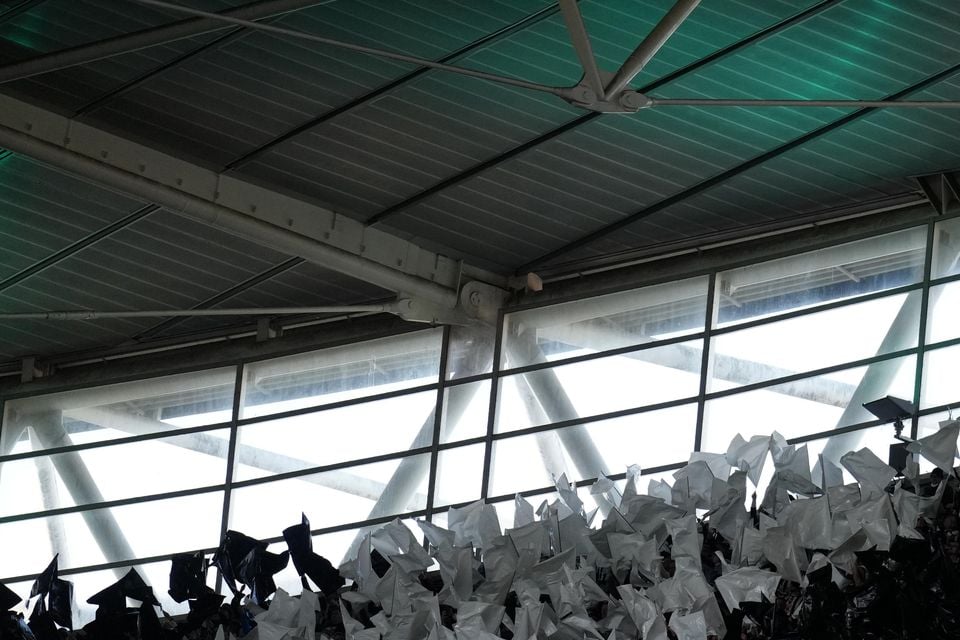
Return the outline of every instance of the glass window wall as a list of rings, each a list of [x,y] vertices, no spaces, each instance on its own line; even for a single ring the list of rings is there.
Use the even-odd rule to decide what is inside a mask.
[[[953,372],[960,364],[958,222],[950,220],[805,253],[639,288],[504,312],[502,326],[436,328],[209,370],[5,400],[0,445],[0,546],[27,550],[6,559],[0,577],[28,582],[59,551],[63,569],[85,585],[106,584],[114,573],[102,565],[142,566],[150,579],[162,583],[167,554],[214,549],[227,526],[283,547],[277,536],[305,512],[313,525],[315,549],[336,564],[370,526],[398,516],[419,537],[414,519],[445,520],[447,509],[481,498],[492,499],[505,525],[513,521],[513,493],[526,493],[535,507],[552,496],[557,478],[586,483],[601,473],[612,476],[622,491],[627,465],[642,466],[641,491],[652,477],[668,481],[693,450],[724,452],[732,437],[779,432],[794,442],[807,442],[812,464],[819,452],[834,460],[847,451],[868,445],[883,459],[894,434],[862,408],[862,403],[890,394],[916,403],[911,429],[927,436],[960,399]],[[578,492],[588,508],[605,506],[582,486]],[[296,590],[299,582],[289,569],[277,581]]]

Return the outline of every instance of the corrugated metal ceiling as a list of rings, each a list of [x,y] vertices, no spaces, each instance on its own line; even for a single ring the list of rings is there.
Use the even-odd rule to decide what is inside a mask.
[[[203,165],[296,195],[446,253],[507,274],[527,264],[557,264],[729,231],[915,190],[910,175],[960,167],[960,115],[957,111],[709,108],[677,107],[601,116],[582,111],[555,97],[250,30],[231,28],[4,85],[2,90]],[[383,299],[388,292],[205,228],[199,246],[186,241],[187,222],[15,156],[0,159],[0,308],[21,310],[84,305],[119,308],[355,303]],[[660,97],[753,98],[881,98],[917,88],[910,98],[960,99],[960,76],[944,72],[960,62],[960,5],[932,0],[710,0],[702,3],[633,83]],[[334,0],[269,21],[278,25],[542,83],[568,86],[578,81],[579,67],[556,5],[548,0]],[[181,19],[172,13],[116,0],[0,1],[0,64]],[[0,359],[204,330],[218,323],[194,320],[168,323],[123,321],[98,325],[98,330],[5,326],[16,338]],[[671,0],[580,0],[601,68],[613,71],[671,5]],[[191,0],[188,5],[213,11],[241,5],[243,0]]]

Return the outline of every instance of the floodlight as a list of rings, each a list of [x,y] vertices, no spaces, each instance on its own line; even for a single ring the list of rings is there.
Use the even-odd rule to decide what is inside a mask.
[[[914,405],[909,401],[892,396],[885,397],[863,404],[863,407],[880,420],[893,422],[895,430],[895,437],[902,442],[890,446],[888,462],[898,473],[902,473],[907,462],[908,454],[906,447],[911,440],[901,435],[904,426],[903,419],[911,417],[915,410]]]

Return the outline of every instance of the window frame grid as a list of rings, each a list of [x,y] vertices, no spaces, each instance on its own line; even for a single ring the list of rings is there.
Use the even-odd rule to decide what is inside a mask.
[[[506,314],[567,301],[562,298],[539,304],[501,308],[497,313],[491,371],[449,380],[447,371],[451,334],[449,327],[443,329],[440,346],[440,363],[435,382],[397,390],[244,419],[239,418],[247,366],[264,359],[251,357],[164,372],[163,377],[231,366],[235,368],[235,384],[231,420],[213,424],[1,456],[0,463],[215,430],[230,427],[230,441],[225,483],[214,485],[0,518],[0,525],[9,522],[220,491],[225,495],[221,517],[221,535],[228,525],[232,489],[374,462],[399,459],[429,453],[427,508],[312,529],[312,535],[322,535],[388,522],[397,517],[432,519],[436,515],[470,502],[436,507],[438,461],[441,451],[479,444],[485,445],[480,498],[494,504],[512,500],[514,495],[490,495],[492,448],[497,441],[694,403],[698,404],[694,451],[701,449],[704,414],[708,401],[838,371],[913,355],[916,359],[912,435],[916,437],[920,418],[949,410],[956,402],[919,409],[919,397],[923,381],[924,355],[931,350],[960,344],[960,338],[927,344],[927,328],[930,287],[960,281],[960,273],[932,278],[932,263],[938,219],[921,224],[910,223],[882,231],[822,244],[819,249],[906,229],[925,227],[926,235],[921,281],[722,327],[716,327],[718,274],[733,268],[766,262],[776,256],[752,261],[743,261],[642,285],[646,286],[703,275],[709,276],[704,331],[572,357],[501,370]],[[793,318],[920,290],[921,300],[917,346],[867,358],[715,392],[708,392],[712,337]],[[501,381],[504,377],[699,339],[703,342],[698,395],[690,397],[640,406],[501,433],[494,432]],[[425,392],[436,393],[432,439],[429,446],[235,482],[234,478],[237,439],[240,426]],[[491,382],[485,435],[448,442],[439,442],[446,390],[487,379]],[[174,554],[168,554],[66,568],[59,573],[66,576],[169,560]],[[864,430],[884,423],[876,419],[787,439],[791,445]],[[0,411],[8,400],[103,385],[81,384],[36,394],[24,393],[0,398]],[[644,476],[682,468],[686,461],[677,461],[642,470]],[[532,487],[519,493],[526,497],[550,495],[554,487]],[[2,578],[6,583],[34,579],[37,574]],[[108,383],[149,380],[143,376],[131,376]],[[591,485],[594,477],[574,482],[578,487]],[[609,473],[610,479],[623,480],[625,472]],[[287,351],[287,355],[308,352],[310,348]],[[269,543],[282,541],[282,535],[264,540]],[[641,287],[634,285],[617,288],[617,292]],[[195,550],[210,554],[215,547]],[[388,337],[405,335],[409,331],[400,331]],[[568,300],[586,299],[591,296],[581,295]],[[813,246],[803,252],[818,250]]]

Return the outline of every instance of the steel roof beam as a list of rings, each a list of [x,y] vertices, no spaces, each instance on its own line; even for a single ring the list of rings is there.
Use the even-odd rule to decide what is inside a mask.
[[[586,124],[603,114],[599,112],[589,112],[496,156],[483,161],[393,205],[367,219],[367,225],[375,225],[438,193],[478,175],[555,138],[563,134]],[[845,0],[822,0],[821,2],[790,17],[718,50],[711,54],[660,78],[638,89],[639,93],[648,93],[756,43],[772,36],[806,20],[844,1]]]
[[[648,35],[631,54],[607,85],[603,98],[608,100],[627,87],[634,77],[642,71],[646,65],[666,43],[670,37],[697,6],[701,0],[677,0],[673,7],[669,10]]]
[[[745,172],[798,147],[858,120],[876,111],[878,107],[864,107],[752,158],[701,182],[623,218],[543,255],[517,268],[517,271],[529,270],[589,244],[635,223],[649,216],[711,189]],[[960,64],[956,64],[886,97],[882,100],[899,100],[911,94],[927,88],[960,72]]]
[[[190,18],[176,22],[41,55],[25,60],[0,66],[0,83],[10,82],[76,66],[216,31],[232,28],[221,21],[207,18]],[[320,0],[262,0],[223,11],[222,16],[246,20],[256,20],[304,9],[321,3]]]
[[[0,146],[164,207],[171,211],[292,256],[298,256],[323,267],[422,301],[426,314],[435,312],[428,305],[436,305],[438,310],[456,308],[459,300],[458,291],[464,271],[483,276],[483,272],[422,248],[410,242],[384,232],[364,228],[363,224],[307,202],[221,174],[15,99],[0,95]],[[488,274],[491,282],[502,279],[494,274]]]

